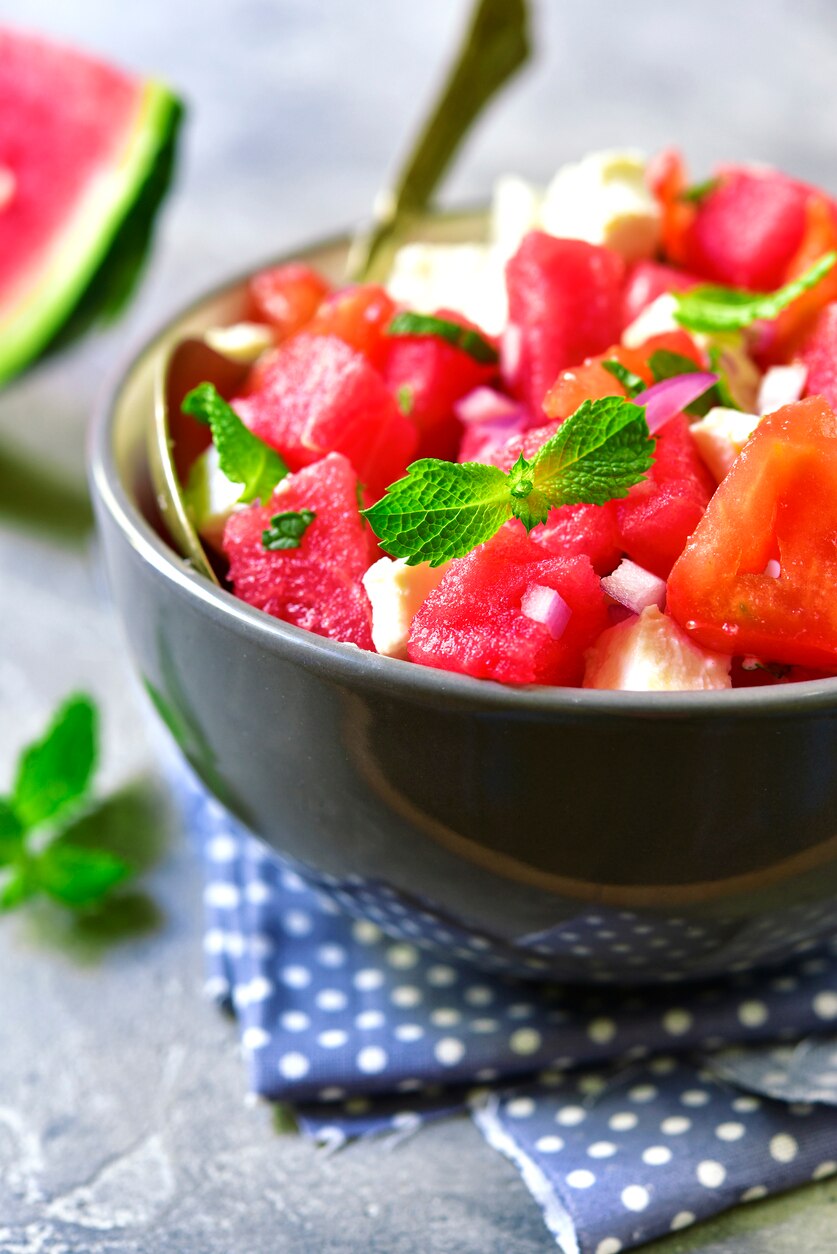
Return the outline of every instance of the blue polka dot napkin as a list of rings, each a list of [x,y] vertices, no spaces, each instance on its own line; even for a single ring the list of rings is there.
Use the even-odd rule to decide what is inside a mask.
[[[432,1120],[468,1110],[487,1141],[517,1165],[562,1250],[572,1254],[615,1254],[724,1209],[837,1172],[837,1035],[837,959],[837,942],[772,973],[739,972],[729,982],[647,991],[569,988],[522,980],[495,954],[493,972],[477,968],[466,938],[450,935],[450,954],[439,957],[437,920],[391,900],[381,908],[371,904],[387,891],[370,884],[315,884],[259,843],[184,772],[177,779],[187,825],[200,841],[205,864],[207,990],[236,1011],[253,1092],[294,1104],[302,1128],[326,1146],[337,1147],[352,1137],[383,1133],[397,1140]],[[350,910],[375,911],[394,935]]]

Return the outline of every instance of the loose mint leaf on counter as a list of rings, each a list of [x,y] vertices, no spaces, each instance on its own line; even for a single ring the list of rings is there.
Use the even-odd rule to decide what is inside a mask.
[[[181,410],[211,428],[213,441],[218,451],[220,468],[227,478],[243,487],[239,500],[245,503],[268,500],[277,484],[288,474],[288,467],[278,453],[252,434],[232,408],[220,395],[214,385],[205,382],[200,384],[186,395]]]
[[[11,797],[0,799],[0,911],[13,909],[40,892],[76,910],[93,905],[133,872],[129,864],[109,850],[76,846],[63,832],[68,821],[73,821],[75,811],[87,800],[98,755],[98,713],[90,697],[79,693],[61,704],[44,735],[21,752]]]
[[[97,749],[97,713],[89,698],[79,695],[70,698],[59,708],[44,736],[24,750],[20,760],[11,798],[11,807],[22,829],[27,830],[55,821],[83,800],[88,790],[96,763]]]
[[[495,534],[501,525],[511,517],[512,501],[508,476],[500,468],[476,463],[454,463],[428,458],[409,465],[407,476],[397,481],[377,503],[362,513],[388,553],[405,559],[411,565],[426,561],[435,566],[466,553]]]
[[[646,385],[643,379],[615,359],[602,360],[602,367],[620,382],[631,399],[646,389]]]
[[[264,530],[262,534],[262,544],[265,549],[272,551],[279,551],[299,548],[306,530],[316,517],[315,512],[307,509],[299,511],[289,511],[272,515],[270,528]]]
[[[499,360],[498,350],[478,331],[454,321],[411,311],[404,311],[395,315],[387,328],[386,334],[395,337],[411,336],[440,338],[462,350],[481,364],[497,364]]]
[[[673,293],[677,304],[674,316],[679,324],[691,331],[716,332],[739,330],[751,325],[754,321],[775,319],[779,313],[799,296],[816,285],[832,268],[837,260],[837,251],[831,251],[821,258],[798,278],[771,293],[758,293],[712,285],[700,285],[683,292]]]
[[[515,516],[529,529],[546,520],[550,508],[573,503],[602,503],[625,494],[632,485],[641,480],[653,461],[654,442],[649,436],[643,408],[619,397],[609,397],[584,403],[529,461],[521,455],[510,471],[478,463],[457,464],[428,458],[412,463],[406,476],[390,487],[385,496],[363,514],[387,552],[412,564],[426,561],[435,566],[464,555],[493,536],[506,521]]]

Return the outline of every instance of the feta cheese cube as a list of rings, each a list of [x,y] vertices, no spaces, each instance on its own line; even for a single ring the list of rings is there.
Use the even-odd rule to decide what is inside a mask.
[[[241,484],[233,483],[220,469],[218,449],[212,443],[193,463],[184,495],[184,499],[195,527],[201,537],[215,547],[220,548],[227,519],[239,505],[239,498],[243,489]]]
[[[650,337],[681,329],[674,316],[677,306],[676,298],[671,293],[664,293],[651,302],[623,331],[621,339],[623,345],[631,349],[641,347]]]
[[[394,299],[420,312],[433,313],[439,309],[450,309],[475,322],[490,334],[500,334],[507,320],[507,301],[503,265],[499,257],[490,246],[477,244],[453,245],[411,243],[397,250],[386,287]]]
[[[639,615],[626,620],[605,631],[588,653],[584,682],[584,688],[639,691],[672,691],[729,689],[731,657],[703,649],[692,641],[673,619],[651,605]]]
[[[724,478],[744,446],[760,422],[760,415],[722,407],[714,407],[699,421],[692,424],[690,430],[703,460],[718,482]]]
[[[589,154],[577,163],[565,165],[556,174],[547,189],[541,213],[544,230],[559,237],[580,239],[612,248],[631,262],[653,256],[658,246],[660,234],[660,208],[645,182],[645,156],[634,150],[608,150]]]
[[[390,657],[406,658],[408,637],[413,617],[433,589],[438,585],[449,564],[445,563],[435,568],[426,563],[408,566],[404,560],[383,557],[372,565],[363,575],[362,580],[372,607],[372,638],[377,652]]]
[[[507,175],[497,180],[494,185],[491,211],[490,236],[493,248],[503,264],[516,253],[525,235],[532,230],[537,229],[542,225],[541,214],[544,195],[541,189],[517,176]]]
[[[251,364],[264,352],[273,347],[275,342],[272,330],[265,324],[242,322],[230,326],[210,328],[204,334],[204,341],[217,352],[237,362],[244,364]]]

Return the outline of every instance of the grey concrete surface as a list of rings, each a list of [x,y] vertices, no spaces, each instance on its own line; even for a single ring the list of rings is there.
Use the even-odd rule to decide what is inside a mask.
[[[84,428],[97,391],[131,344],[173,307],[227,273],[361,217],[411,127],[466,5],[438,0],[411,7],[389,0],[149,0],[127,6],[107,0],[0,0],[0,21],[17,21],[75,41],[179,85],[192,107],[181,174],[142,293],[123,323],[34,372],[0,397],[0,793],[9,782],[15,748],[41,728],[56,700],[77,687],[94,691],[106,714],[101,793],[115,795],[104,818],[150,867],[118,911],[93,926],[72,925],[44,908],[0,921],[0,1253],[5,1254],[240,1254],[369,1251],[378,1254],[529,1254],[555,1248],[517,1174],[462,1120],[428,1130],[393,1151],[368,1143],[329,1157],[276,1130],[268,1107],[248,1105],[234,1026],[201,998],[199,875],[183,834],[166,814],[140,704],[101,582],[83,479]],[[702,176],[715,158],[759,157],[837,189],[832,119],[837,105],[837,12],[831,0],[713,0],[675,5],[657,0],[543,0],[538,9],[540,60],[483,124],[448,185],[452,199],[481,197],[501,169],[546,177],[558,162],[598,144],[680,142]],[[659,1250],[715,1254],[826,1254],[837,1246],[833,1182],[745,1210],[663,1243]]]

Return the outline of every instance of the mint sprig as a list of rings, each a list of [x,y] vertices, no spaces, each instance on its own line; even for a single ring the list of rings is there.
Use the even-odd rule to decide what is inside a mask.
[[[479,463],[458,464],[427,458],[411,464],[406,476],[391,486],[386,495],[363,513],[385,550],[413,565],[424,561],[435,567],[450,559],[460,557],[492,537],[506,521],[515,516],[529,529],[545,521],[551,508],[574,503],[600,504],[623,495],[645,476],[653,461],[654,441],[650,438],[643,408],[617,396],[585,402],[529,460],[521,456],[509,472]]]
[[[677,197],[681,202],[699,205],[713,192],[718,188],[722,181],[720,177],[714,176],[689,186],[682,190]]]
[[[385,331],[387,335],[393,337],[427,337],[441,339],[464,352],[479,363],[495,365],[499,362],[499,351],[478,331],[455,321],[413,311],[404,311],[395,315]]]
[[[205,381],[190,391],[182,402],[182,412],[210,427],[213,441],[218,451],[220,470],[234,483],[243,485],[239,501],[246,503],[268,500],[274,488],[288,473],[288,467],[278,453],[250,432],[232,408],[220,395],[214,385]]]
[[[126,861],[109,851],[74,844],[63,832],[65,824],[86,802],[97,760],[98,720],[95,706],[87,695],[72,696],[59,708],[43,737],[26,747],[20,756],[11,795],[0,799],[0,910],[10,910],[40,892],[73,909],[92,906],[132,872]]]
[[[711,285],[701,285],[683,292],[673,293],[677,304],[674,315],[677,322],[687,330],[703,332],[723,332],[743,329],[758,321],[775,319],[780,312],[806,291],[814,287],[832,268],[837,260],[837,251],[830,251],[796,279],[771,293],[755,293],[737,289]]]
[[[625,389],[628,397],[632,399],[645,390],[647,385],[642,378],[630,370],[616,359],[607,359],[602,361],[602,367],[615,378]]]

